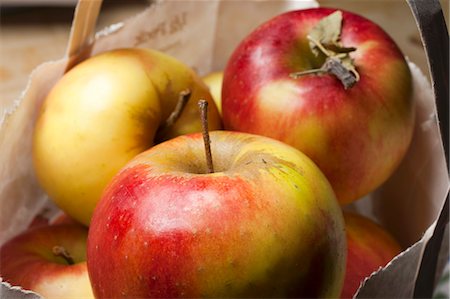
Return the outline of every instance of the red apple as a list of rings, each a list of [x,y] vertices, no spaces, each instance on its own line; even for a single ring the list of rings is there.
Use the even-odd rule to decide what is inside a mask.
[[[344,212],[344,216],[346,229],[348,249],[346,272],[344,284],[340,298],[352,298],[363,281],[367,277],[372,273],[385,265],[392,260],[395,256],[401,252],[401,247],[391,234],[379,225],[367,218],[353,213]]]
[[[95,296],[101,298],[138,297],[142,298],[211,297],[337,297],[340,293],[344,274],[346,249],[342,213],[331,187],[323,174],[311,160],[297,150],[281,142],[260,136],[215,130],[210,136],[215,172],[207,174],[202,134],[181,136],[158,145],[136,157],[116,175],[106,189],[94,212],[88,236],[88,269]]]
[[[73,224],[78,222],[72,218],[62,211],[61,211],[51,219],[49,221],[49,225],[54,225],[69,224]]]
[[[43,226],[47,226],[49,223],[49,219],[42,215],[36,215],[33,219],[31,223],[29,224],[28,228],[33,228]]]
[[[62,224],[53,226],[42,226],[30,229],[4,244],[0,250],[0,274],[3,279],[13,285],[21,286],[22,288],[32,290],[47,299],[55,298],[94,298],[88,275],[86,261],[86,249],[87,229],[79,224]],[[61,254],[57,252],[53,250],[60,250]]]
[[[388,178],[396,168],[407,150],[412,136],[414,116],[410,71],[403,55],[393,40],[378,26],[369,20],[352,13],[343,11],[341,20],[334,9],[316,8],[289,12],[278,16],[262,25],[241,42],[230,58],[224,73],[222,96],[222,109],[224,125],[228,129],[268,136],[290,144],[303,152],[315,162],[328,178],[341,204],[351,202],[372,191]],[[339,78],[331,73],[343,70],[344,75]],[[318,74],[309,73],[314,69],[321,69]],[[305,72],[301,76],[296,72]]]

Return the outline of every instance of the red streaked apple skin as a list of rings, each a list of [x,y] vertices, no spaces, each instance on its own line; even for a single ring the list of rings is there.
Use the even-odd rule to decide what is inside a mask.
[[[311,158],[325,174],[332,185],[338,199],[342,204],[351,202],[372,191],[388,178],[399,164],[411,141],[414,119],[410,70],[402,54],[392,39],[379,27],[363,17],[343,11],[343,27],[341,39],[344,46],[358,48],[351,56],[362,79],[346,91],[340,81],[332,75],[310,75],[295,79],[288,77],[291,73],[320,67],[323,62],[312,54],[308,46],[307,34],[318,21],[335,10],[324,8],[316,8],[285,13],[260,26],[241,43],[230,58],[224,72],[222,95],[222,111],[225,128],[267,136],[283,141],[299,149]]]
[[[352,298],[356,292],[363,280],[378,269],[387,265],[395,256],[401,252],[401,247],[391,234],[371,220],[363,216],[348,212],[344,212],[344,216],[346,229],[348,252],[347,259],[346,272],[343,289],[342,288],[341,298]]]
[[[342,214],[330,185],[315,164],[297,150],[272,139],[247,134],[217,131],[211,133],[212,151],[216,172],[212,174],[205,174],[205,156],[201,134],[181,136],[156,146],[133,159],[109,184],[94,212],[88,238],[88,270],[96,298],[125,297],[158,297],[162,298],[189,297],[338,297],[342,286],[346,249]]]
[[[0,250],[0,276],[12,285],[31,290],[48,299],[71,298],[94,298],[87,271],[86,258],[86,249],[87,229],[79,224],[62,224],[53,226],[41,226],[30,229],[4,244]],[[63,258],[54,256],[51,249],[55,246],[63,246],[75,260],[75,264],[69,266]]]

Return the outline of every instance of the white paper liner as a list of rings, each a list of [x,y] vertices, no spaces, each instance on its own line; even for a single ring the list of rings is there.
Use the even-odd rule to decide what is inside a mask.
[[[18,286],[11,286],[8,282],[2,281],[1,280],[0,291],[0,298],[5,299],[41,299],[42,297],[38,294],[34,292],[29,290],[25,290]]]

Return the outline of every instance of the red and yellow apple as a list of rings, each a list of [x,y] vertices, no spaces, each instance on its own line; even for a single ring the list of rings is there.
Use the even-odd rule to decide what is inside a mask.
[[[344,212],[345,223],[347,238],[347,246],[348,250],[345,279],[341,295],[341,298],[352,298],[365,278],[380,268],[388,264],[395,256],[401,252],[401,247],[391,234],[370,219],[360,215],[349,212]]]
[[[79,223],[65,213],[61,211],[61,212],[56,215],[51,219],[49,219],[48,224],[51,225],[71,224]]]
[[[210,136],[215,173],[208,173],[202,134],[193,134],[178,137],[155,146],[131,160],[113,179],[106,189],[94,212],[89,232],[87,253],[88,269],[95,296],[101,298],[139,297],[177,298],[218,297],[338,297],[341,291],[345,267],[346,245],[342,212],[329,183],[323,174],[311,160],[296,149],[278,141],[265,137],[235,132],[215,131]]]
[[[88,275],[86,261],[86,241],[88,232],[86,228],[80,224],[62,224],[53,226],[43,226],[32,228],[7,242],[0,248],[0,274],[2,279],[13,285],[34,291],[47,299],[73,298],[75,299],[94,298]],[[65,249],[69,259],[54,253],[54,246]]]
[[[231,56],[225,69],[222,93],[222,105],[223,121],[226,129],[246,132],[268,136],[280,140],[297,148],[311,158],[327,176],[341,204],[356,200],[375,189],[391,175],[402,159],[412,139],[414,114],[410,71],[402,53],[393,40],[378,26],[369,20],[350,12],[342,11],[342,21],[331,25],[318,26],[336,10],[325,7],[287,12],[272,19],[262,25],[244,39]],[[330,56],[346,68],[344,79],[351,78],[355,84],[344,87],[343,82],[330,72]],[[316,74],[306,74],[314,69]],[[317,40],[312,37],[323,34]],[[298,72],[304,75],[298,78]]]
[[[223,71],[217,71],[215,72],[209,73],[209,74],[203,77],[203,82],[207,85],[209,89],[213,99],[219,112],[220,115],[221,113],[221,105],[222,107],[221,100],[222,87],[223,77]]]
[[[31,223],[29,224],[28,228],[34,228],[42,226],[54,225],[67,224],[74,224],[79,223],[73,219],[66,214],[62,211],[59,211],[57,214],[50,218],[44,215],[40,214],[36,215],[33,219]]]
[[[68,72],[53,88],[45,100],[35,127],[33,143],[33,161],[37,177],[41,185],[58,206],[76,220],[88,225],[94,208],[104,188],[116,172],[137,154],[151,147],[155,142],[155,136],[176,105],[181,92],[187,90],[191,91],[191,98],[178,120],[157,137],[160,141],[179,135],[202,130],[198,115],[197,102],[200,98],[208,100],[211,104],[209,123],[210,129],[218,129],[221,125],[220,117],[207,88],[198,76],[189,68],[175,59],[159,52],[145,49],[121,49],[104,53],[84,61]]]

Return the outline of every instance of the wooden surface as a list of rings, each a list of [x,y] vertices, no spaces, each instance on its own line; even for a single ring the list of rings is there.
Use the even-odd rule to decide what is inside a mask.
[[[46,61],[59,59],[64,56],[74,9],[73,5],[63,7],[28,7],[24,8],[2,7],[0,21],[0,112],[14,100],[19,97],[21,92],[25,89],[29,74],[37,66]],[[322,6],[335,7],[360,13],[382,26],[398,43],[406,55],[422,69],[428,77],[425,55],[421,45],[419,35],[410,11],[405,1],[399,0],[318,0]],[[147,6],[148,0],[135,0],[133,1],[106,1],[103,6],[97,27],[101,29],[107,25],[116,23],[137,13]],[[441,0],[444,10],[448,14],[449,0]]]
[[[74,10],[74,6],[51,7],[47,6],[39,7],[23,7],[19,8],[7,6],[1,8],[0,27],[0,112],[19,96],[26,86],[29,75],[35,67],[46,61],[57,60],[64,57],[69,36]],[[96,28],[101,29],[108,25],[116,23],[133,16],[148,6],[148,0],[129,0],[125,1],[105,1]]]

